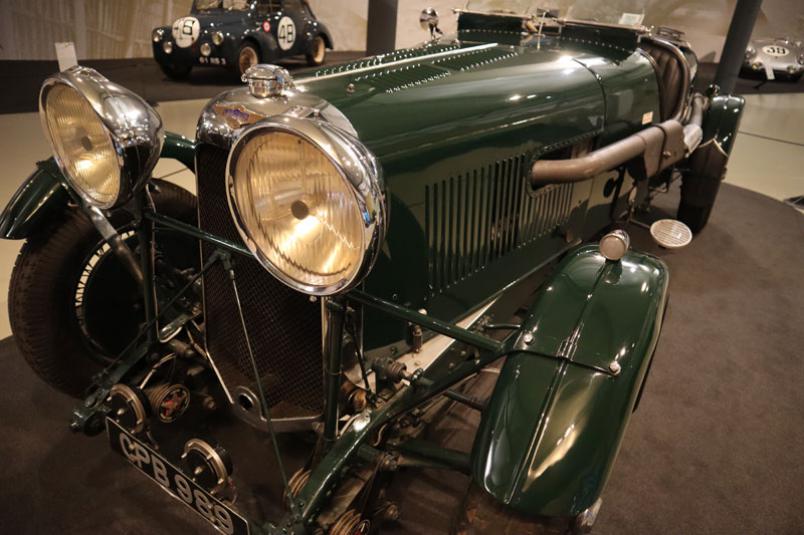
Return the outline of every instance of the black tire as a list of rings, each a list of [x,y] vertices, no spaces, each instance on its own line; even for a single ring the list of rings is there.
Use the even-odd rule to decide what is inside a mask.
[[[309,66],[320,66],[324,64],[326,60],[326,49],[327,51],[326,43],[323,36],[319,35],[314,38],[306,55],[306,59]]]
[[[254,65],[260,63],[260,52],[255,44],[249,42],[245,42],[240,47],[238,53],[238,57],[236,65],[237,73],[242,76],[249,67]]]
[[[192,69],[192,65],[179,65],[165,64],[159,63],[160,68],[165,75],[172,80],[186,80],[189,76]]]
[[[719,190],[720,185],[725,175],[728,156],[724,154],[721,148],[713,142],[699,148],[693,154],[690,160],[690,169],[683,178],[681,190],[681,198],[677,215],[678,219],[690,227],[693,233],[699,233],[707,224]]]
[[[86,392],[92,376],[137,334],[142,316],[139,291],[134,280],[110,252],[102,253],[104,243],[94,226],[83,213],[73,208],[65,208],[64,214],[55,222],[27,239],[18,256],[12,273],[9,294],[9,314],[12,331],[19,350],[35,373],[53,388],[72,396],[79,397]],[[175,185],[154,180],[153,197],[157,211],[189,223],[195,223],[197,202],[192,194]],[[128,226],[130,217],[120,210],[112,215],[111,222],[119,229]],[[174,242],[179,238],[166,236],[164,240]],[[79,305],[77,300],[93,300]]]
[[[575,533],[571,519],[546,517],[527,517],[516,512],[496,500],[489,494],[472,482],[451,531],[451,535],[565,535]]]

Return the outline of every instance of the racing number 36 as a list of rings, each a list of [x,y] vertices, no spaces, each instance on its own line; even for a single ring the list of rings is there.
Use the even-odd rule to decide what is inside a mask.
[[[285,16],[280,20],[277,31],[277,38],[279,46],[283,50],[288,50],[293,47],[296,37],[296,29],[295,24],[290,17]]]

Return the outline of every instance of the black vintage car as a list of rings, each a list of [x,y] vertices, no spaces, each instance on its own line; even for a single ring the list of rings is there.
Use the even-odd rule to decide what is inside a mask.
[[[259,63],[276,63],[286,58],[304,55],[311,66],[321,65],[325,61],[327,49],[333,49],[333,40],[325,25],[318,21],[306,0],[194,0],[190,15],[177,19],[172,25],[155,28],[152,34],[154,57],[167,76],[178,79],[187,77],[194,66],[223,66],[242,74],[250,67]]]

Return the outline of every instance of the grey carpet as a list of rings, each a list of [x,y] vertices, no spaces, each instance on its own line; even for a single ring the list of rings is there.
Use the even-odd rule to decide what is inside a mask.
[[[603,496],[605,502],[594,533],[601,534],[804,534],[804,361],[800,344],[804,315],[804,217],[786,205],[743,189],[725,185],[709,226],[688,248],[674,253],[657,249],[642,229],[630,228],[636,247],[663,257],[672,269],[670,310],[642,404],[629,427],[613,474]],[[0,445],[0,533],[32,533],[105,534],[213,532],[188,510],[166,496],[107,449],[104,438],[88,439],[65,430],[72,401],[49,391],[23,364],[10,339],[0,343],[0,358],[5,370],[0,376]],[[465,477],[434,471],[403,474],[395,483],[394,494],[400,498],[403,521],[391,533],[444,533],[455,514],[466,485]],[[457,409],[434,430],[452,447],[467,447],[476,415]],[[675,194],[660,198],[653,219],[668,211],[678,199]]]

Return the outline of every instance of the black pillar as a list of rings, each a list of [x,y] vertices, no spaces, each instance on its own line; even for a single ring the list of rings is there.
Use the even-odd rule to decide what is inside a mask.
[[[733,92],[740,69],[743,62],[745,51],[750,40],[754,25],[761,6],[762,0],[737,0],[734,12],[718,66],[714,83],[719,86],[721,94],[729,94]]]
[[[372,55],[385,53],[395,49],[396,30],[398,6],[398,0],[368,0],[369,4],[368,15],[367,40],[367,54]]]

